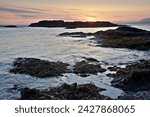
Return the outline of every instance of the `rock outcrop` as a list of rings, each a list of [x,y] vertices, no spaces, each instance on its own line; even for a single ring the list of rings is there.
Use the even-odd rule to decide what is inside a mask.
[[[60,76],[64,73],[68,72],[67,65],[68,67],[68,64],[60,62],[51,62],[44,60],[37,59],[33,58],[17,58],[14,63],[14,68],[10,70],[10,72],[15,73],[27,74],[38,77],[42,78],[45,77]]]
[[[139,63],[131,65],[127,65],[126,68],[123,68],[117,71],[117,74],[114,76],[117,77],[113,79],[112,84],[113,86],[123,89],[125,91],[130,91],[134,92],[141,91],[150,91],[150,60],[143,60]]]
[[[71,85],[65,84],[59,87],[51,88],[49,89],[51,90],[42,91],[35,89],[33,89],[25,88],[21,90],[21,98],[19,99],[24,100],[46,100],[44,99],[49,100],[99,100],[110,99],[109,97],[101,95],[101,94],[98,93],[103,90],[105,89],[101,89],[92,84],[88,84],[78,85],[75,83]]]
[[[73,68],[74,72],[75,73],[82,76],[88,76],[90,74],[97,74],[99,71],[101,73],[107,71],[105,69],[101,68],[101,65],[99,64],[93,65],[95,64],[91,64],[83,60],[84,61],[77,62],[74,66],[74,70]]]
[[[14,62],[13,68],[10,71],[11,73],[28,74],[32,76],[35,76],[40,78],[49,77],[57,76],[61,76],[65,73],[74,73],[79,75],[83,77],[83,76],[85,77],[91,74],[97,74],[98,72],[102,72],[101,73],[106,71],[105,69],[101,68],[101,65],[99,63],[95,64],[90,63],[93,61],[96,61],[97,63],[96,59],[92,58],[84,58],[88,60],[84,61],[85,60],[78,62],[74,65],[72,69],[68,69],[69,64],[61,62],[52,62],[44,60],[42,60],[34,58],[17,58]]]
[[[101,45],[99,46],[107,47],[120,48],[124,48],[140,50],[149,50],[150,48],[150,31],[147,31],[140,29],[129,27],[123,26],[125,27],[120,27],[114,30],[100,31],[99,31],[94,34],[98,43],[99,44]]]
[[[150,48],[150,31],[146,31],[144,30],[131,27],[126,26],[123,26],[119,27],[117,29],[104,31],[99,31],[95,33],[88,33],[78,32],[74,32],[68,33],[68,32],[60,34],[59,36],[66,36],[77,37],[81,37],[94,36],[93,41],[94,39],[97,43],[97,46],[107,47],[116,48],[125,48],[139,50],[149,50]]]

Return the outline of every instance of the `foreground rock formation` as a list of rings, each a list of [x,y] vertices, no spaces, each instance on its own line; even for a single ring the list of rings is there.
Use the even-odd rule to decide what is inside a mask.
[[[74,66],[74,73],[78,74],[82,76],[86,76],[90,74],[97,74],[99,71],[101,73],[107,71],[105,69],[101,68],[101,65],[99,64],[93,65],[95,64],[91,64],[83,60],[84,61],[77,62]]]
[[[84,58],[88,60],[86,61],[84,60],[76,63],[73,67],[73,70],[66,68],[70,65],[69,64],[60,62],[52,62],[38,59],[34,58],[17,58],[14,62],[13,67],[10,71],[11,73],[28,74],[32,76],[40,77],[41,78],[46,77],[61,76],[65,73],[74,73],[85,77],[91,74],[97,74],[99,72],[101,73],[107,71],[104,69],[100,67],[102,66],[98,63],[95,65],[90,62],[92,61],[96,61],[96,59],[90,58]]]
[[[10,70],[10,72],[15,73],[26,74],[30,74],[32,76],[41,77],[41,78],[45,77],[60,76],[64,73],[65,73],[69,70],[67,68],[68,64],[60,62],[51,62],[43,60],[32,58],[17,58],[14,63],[14,68]]]
[[[142,60],[140,61],[142,62],[131,65],[127,65],[126,68],[121,68],[123,69],[118,70],[113,81],[112,80],[112,85],[119,88],[123,89],[125,91],[131,91],[135,92],[140,91],[149,91],[150,89],[150,60]]]
[[[140,62],[132,65],[127,65],[126,68],[123,68],[117,71],[118,72],[114,75],[111,76],[114,77],[113,82],[112,80],[112,85],[118,88],[120,88],[125,91],[126,94],[122,96],[121,96],[117,99],[150,99],[150,68],[150,60],[140,60]]]
[[[89,58],[83,57],[86,59],[76,63],[71,70],[66,68],[70,65],[60,62],[51,62],[38,59],[30,58],[18,58],[14,63],[14,68],[10,70],[10,71],[14,73],[29,74],[33,76],[39,77],[43,77],[60,76],[64,74],[62,73],[74,73],[79,75],[83,77],[85,77],[91,74],[95,74],[107,71],[104,69],[100,67],[99,61],[93,58]],[[112,71],[116,71],[116,74],[109,74],[109,76],[113,77],[112,84],[115,87],[122,89],[125,93],[126,94],[117,98],[120,99],[150,99],[150,95],[149,97],[150,91],[150,60],[140,60],[139,62],[131,64],[126,66],[126,68],[121,68],[116,66],[110,67],[107,68]],[[35,89],[24,88],[24,89],[19,89],[19,91],[21,90],[21,99],[110,99],[110,98],[100,95],[99,93],[102,89],[99,88],[92,84],[77,85],[76,83],[71,85],[65,84],[59,87],[51,88],[47,90],[43,91],[42,91]],[[17,89],[16,85],[13,89],[17,90]],[[91,64],[94,63],[96,64]]]
[[[99,22],[101,21],[91,22],[83,22],[79,21],[71,22],[66,22],[62,20],[45,20],[41,21],[38,21],[40,22],[30,24],[29,27],[59,27],[74,28],[78,28],[93,27],[110,27],[119,26],[116,24],[114,24],[110,22],[106,21],[103,21]]]
[[[102,90],[104,90],[105,89],[101,89],[92,84],[88,84],[78,85],[75,83],[71,85],[65,84],[59,87],[54,88],[50,88],[52,89],[46,91],[42,91],[35,89],[33,89],[25,88],[21,90],[21,98],[19,99],[26,100],[42,100],[46,99],[51,100],[58,100],[56,99],[61,100],[95,100],[110,99],[109,97],[101,95],[98,93]]]

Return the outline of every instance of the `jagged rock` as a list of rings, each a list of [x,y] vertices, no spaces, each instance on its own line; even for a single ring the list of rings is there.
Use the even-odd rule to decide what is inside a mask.
[[[122,48],[126,48],[140,50],[149,50],[150,48],[150,31],[146,31],[144,30],[131,27],[123,26],[124,27],[120,27],[114,30],[100,31],[99,31],[94,34],[95,36],[95,40],[97,41],[98,45],[101,44],[99,45],[105,47]]]
[[[106,70],[100,67],[102,66],[99,64],[93,65],[95,64],[90,64],[87,62],[83,60],[83,61],[78,62],[74,65],[74,69],[73,70],[75,71],[73,72],[82,76],[85,76],[89,74],[97,74],[99,72],[105,72]]]
[[[68,67],[68,64],[60,62],[51,62],[44,60],[37,59],[33,58],[17,58],[14,63],[14,68],[10,70],[10,72],[15,73],[25,74],[29,74],[29,75],[43,78],[44,77],[59,76],[60,76],[64,73],[68,72],[67,65]]]
[[[133,92],[142,91],[149,91],[150,89],[150,60],[144,60],[139,63],[132,65],[127,65],[127,67],[125,68],[123,68],[117,71],[116,78],[114,78],[113,82],[112,80],[112,85],[119,88],[123,89],[125,91],[135,91]]]
[[[94,100],[98,99],[99,100],[110,99],[109,97],[105,96],[99,94],[100,90],[101,91],[105,89],[101,89],[92,84],[88,84],[78,85],[75,83],[71,85],[65,84],[59,87],[51,88],[49,88],[51,89],[46,91],[42,91],[35,89],[33,89],[25,88],[21,90],[21,98],[19,99],[26,100],[42,100],[46,99],[51,100],[57,100],[55,99],[62,100]]]
[[[126,94],[122,96],[118,97],[118,99],[123,100],[150,100],[150,91],[140,91],[138,92],[129,92]]]

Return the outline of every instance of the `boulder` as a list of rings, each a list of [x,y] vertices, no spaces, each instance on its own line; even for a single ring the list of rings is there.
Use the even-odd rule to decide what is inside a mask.
[[[68,64],[64,63],[57,61],[59,62],[52,62],[44,60],[37,59],[33,58],[17,58],[14,63],[14,68],[13,68],[9,71],[16,74],[17,73],[24,74],[28,74],[32,76],[40,77],[41,78],[45,77],[60,76],[64,73],[68,72],[68,69],[67,68]]]

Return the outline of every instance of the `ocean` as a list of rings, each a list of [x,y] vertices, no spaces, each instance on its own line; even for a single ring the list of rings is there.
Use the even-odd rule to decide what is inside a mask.
[[[36,88],[41,90],[46,89],[50,87],[54,87],[59,86],[65,83],[71,84],[75,82],[79,84],[92,83],[101,88],[105,88],[107,90],[100,93],[115,99],[124,93],[123,91],[110,85],[111,80],[113,79],[105,75],[112,72],[108,70],[103,73],[99,73],[96,75],[91,75],[87,77],[82,77],[72,73],[67,73],[62,76],[58,77],[38,78],[23,74],[15,74],[8,72],[13,66],[13,62],[16,58],[20,57],[37,58],[44,60],[55,61],[60,61],[68,63],[73,66],[77,62],[81,61],[85,57],[90,57],[95,58],[100,61],[103,68],[107,68],[107,67],[116,65],[122,67],[126,66],[118,64],[121,63],[132,63],[137,61],[140,59],[150,59],[150,51],[139,51],[135,50],[114,48],[98,47],[97,48],[96,43],[92,38],[94,37],[90,36],[85,38],[77,37],[76,38],[72,37],[63,37],[57,36],[61,33],[66,32],[95,32],[101,30],[115,29],[118,27],[100,28],[79,28],[75,29],[53,28],[42,28],[28,27],[8,28],[0,27],[0,100],[8,99],[6,100],[19,99],[20,97],[20,92],[12,89],[15,85],[21,88],[27,87],[32,88]],[[150,24],[128,24],[134,27],[145,29],[150,31]],[[109,65],[105,65],[106,62]]]

